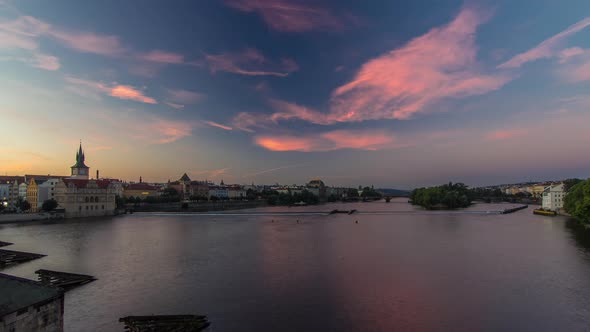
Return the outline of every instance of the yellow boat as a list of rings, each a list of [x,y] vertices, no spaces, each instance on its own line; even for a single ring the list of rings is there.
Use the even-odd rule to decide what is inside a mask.
[[[532,211],[534,212],[532,213],[539,215],[550,216],[554,216],[558,214],[554,211],[550,211],[541,209],[536,209]]]

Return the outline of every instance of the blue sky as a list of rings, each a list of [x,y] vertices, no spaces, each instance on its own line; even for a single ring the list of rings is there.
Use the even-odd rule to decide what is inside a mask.
[[[303,0],[147,1],[0,1],[0,129],[6,152],[0,156],[0,172],[10,174],[37,173],[67,174],[80,138],[86,148],[88,164],[103,175],[133,180],[141,176],[148,181],[167,181],[187,172],[191,177],[238,183],[303,183],[317,175],[330,185],[373,185],[406,188],[460,180],[473,185],[588,176],[590,132],[587,128],[590,118],[590,3],[586,1],[411,1],[307,1]]]

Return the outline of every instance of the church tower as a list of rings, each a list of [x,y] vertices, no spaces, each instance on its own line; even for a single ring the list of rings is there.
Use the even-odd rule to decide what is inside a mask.
[[[89,167],[85,165],[84,160],[85,162],[85,156],[80,143],[80,146],[78,151],[76,154],[76,162],[71,168],[71,178],[78,179],[83,179],[88,180],[89,178]]]

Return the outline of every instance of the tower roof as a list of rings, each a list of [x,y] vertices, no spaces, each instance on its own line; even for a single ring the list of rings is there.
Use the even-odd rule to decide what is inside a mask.
[[[76,163],[70,168],[89,168],[89,167],[85,165],[85,157],[84,153],[82,149],[81,142],[77,153],[76,154]]]
[[[188,181],[190,182],[191,180],[187,174],[185,172],[182,177],[181,177],[179,181],[184,181],[182,182]]]

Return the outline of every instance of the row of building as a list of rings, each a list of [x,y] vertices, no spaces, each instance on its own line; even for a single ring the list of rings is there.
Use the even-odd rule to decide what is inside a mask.
[[[96,179],[90,179],[90,169],[85,163],[85,155],[81,143],[76,155],[75,164],[70,166],[70,176],[36,175],[12,176],[0,176],[0,203],[8,210],[18,211],[20,202],[27,201],[30,205],[30,209],[26,212],[40,212],[44,202],[53,199],[59,204],[57,210],[63,212],[66,217],[79,217],[111,215],[116,210],[116,197],[132,197],[136,199],[144,200],[150,197],[158,197],[164,195],[170,195],[171,190],[183,200],[202,199],[246,199],[250,190],[257,193],[267,190],[274,190],[280,193],[289,194],[297,194],[307,190],[321,200],[330,195],[336,195],[340,197],[346,197],[350,192],[350,188],[329,188],[319,179],[314,179],[303,186],[283,186],[279,185],[269,186],[226,184],[222,181],[218,185],[208,181],[194,181],[185,173],[178,180],[165,183],[145,183],[141,177],[137,183],[128,183],[115,179],[100,178],[99,171],[96,171]]]
[[[559,211],[564,208],[565,197],[567,193],[565,185],[562,181],[550,181],[546,182],[503,185],[492,187],[488,187],[488,189],[500,189],[505,195],[515,195],[524,194],[536,199],[540,200],[543,209],[554,211]]]

